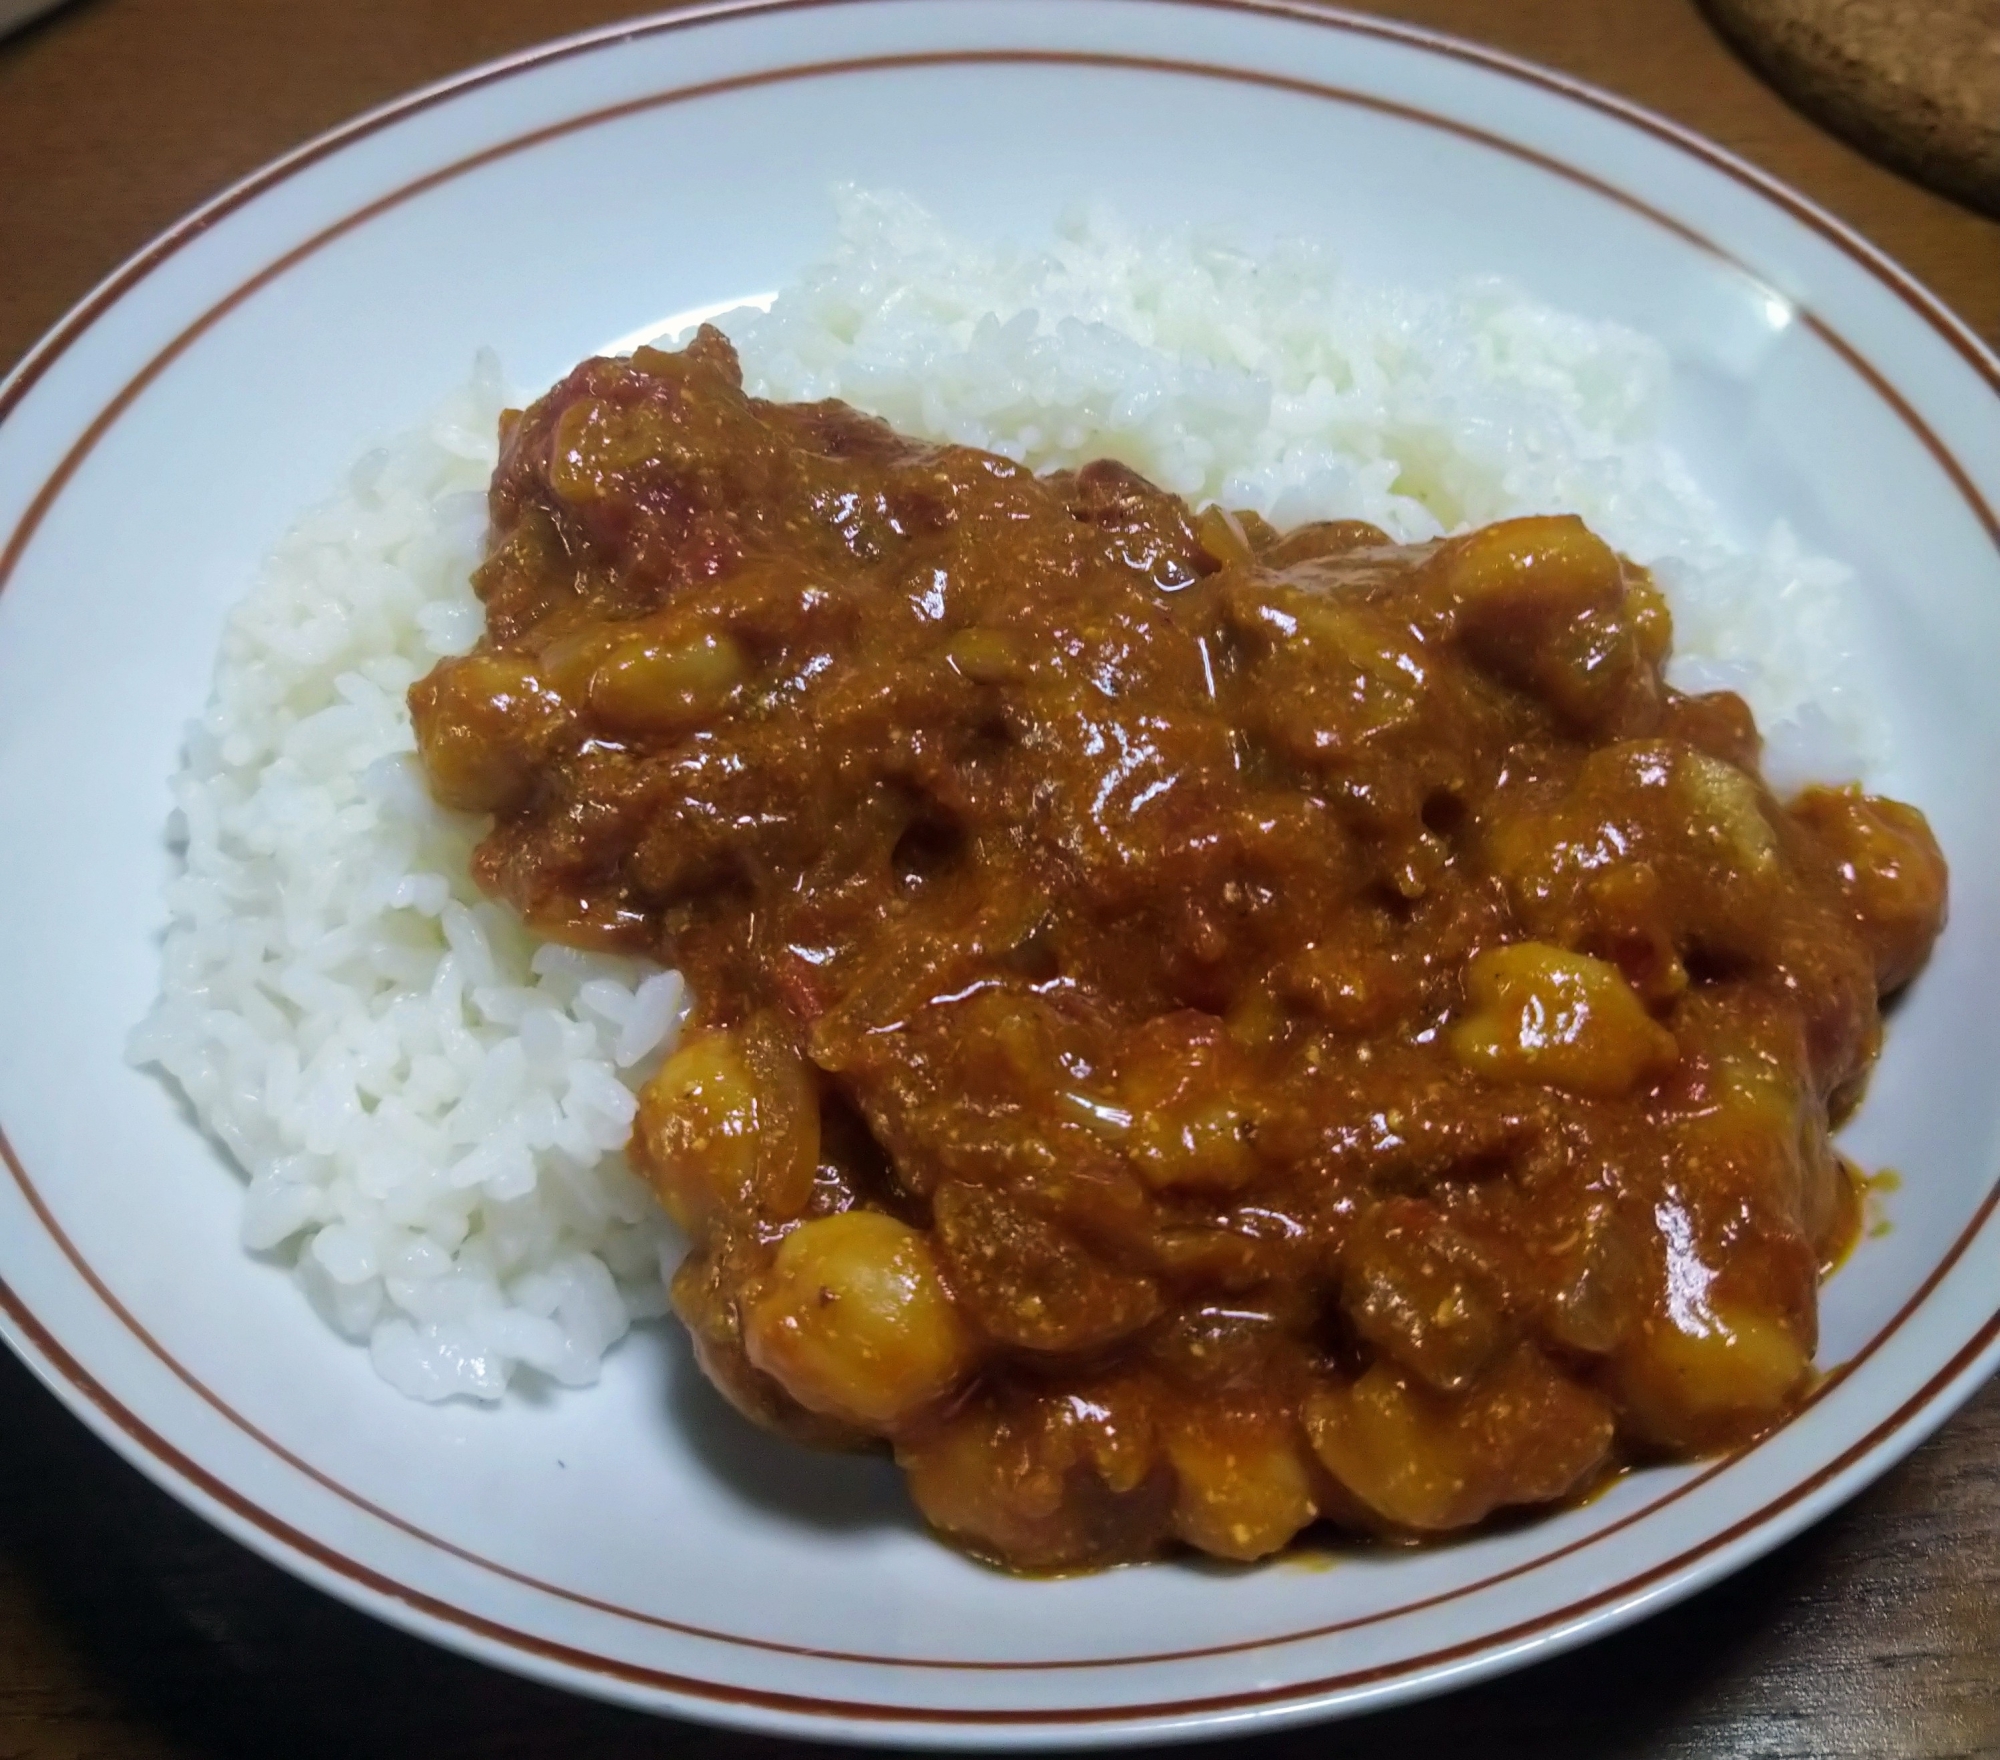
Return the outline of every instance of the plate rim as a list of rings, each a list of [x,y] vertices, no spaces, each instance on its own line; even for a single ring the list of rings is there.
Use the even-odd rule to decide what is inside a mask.
[[[1354,1675],[1168,1704],[1007,1712],[904,1706],[845,1706],[626,1665],[594,1652],[578,1652],[445,1604],[385,1577],[285,1523],[184,1455],[103,1388],[1,1280],[0,1313],[14,1324],[3,1329],[31,1368],[102,1436],[108,1423],[125,1435],[106,1439],[184,1502],[191,1490],[226,1507],[269,1539],[256,1550],[295,1570],[300,1555],[343,1577],[354,1577],[358,1587],[407,1607],[414,1617],[394,1621],[435,1641],[444,1636],[424,1622],[442,1619],[510,1652],[502,1658],[473,1647],[482,1659],[520,1667],[522,1646],[541,1651],[558,1665],[546,1678],[591,1691],[569,1671],[630,1673],[652,1692],[696,1695],[712,1717],[717,1694],[783,1711],[785,1726],[827,1734],[827,1716],[891,1719],[922,1726],[905,1741],[967,1724],[1032,1724],[1054,1736],[1080,1725],[1118,1723],[1123,1740],[1175,1733],[1160,1721],[1196,1716],[1210,1729],[1217,1713],[1254,1706],[1302,1717],[1343,1708],[1315,1703],[1315,1695],[1351,1693],[1373,1677],[1388,1676],[1398,1698],[1434,1688],[1434,1672],[1461,1654],[1473,1660],[1449,1685],[1508,1667],[1531,1637],[1542,1654],[1682,1596],[1781,1540],[1915,1446],[1972,1392],[1998,1352],[2000,1311],[1973,1333],[1953,1358],[1889,1417],[1810,1476],[1731,1528],[1646,1571],[1516,1627]],[[100,412],[27,506],[0,558],[1,589],[72,472],[119,414],[193,339],[284,269],[366,219],[453,175],[541,139],[662,102],[791,77],[813,77],[874,66],[993,59],[1017,62],[1051,58],[1245,79],[1402,111],[1519,156],[1639,210],[1708,252],[1738,261],[1713,241],[1626,191],[1518,142],[1395,103],[1305,80],[1286,81],[1244,69],[1104,53],[947,52],[788,66],[607,107],[510,139],[425,174],[343,216],[240,282],[157,354]],[[418,89],[328,131],[236,182],[143,247],[81,299],[0,381],[0,425],[75,341],[161,264],[228,214],[310,165],[419,112],[505,78],[632,39],[744,18],[856,4],[862,0],[697,0],[691,4],[537,45]],[[1127,0],[1135,6],[1245,13],[1352,31],[1472,63],[1630,123],[1732,176],[1811,226],[1902,299],[1995,391],[2000,393],[2000,362],[1969,327],[1889,257],[1790,187],[1700,136],[1621,98],[1495,50],[1418,27],[1290,0]],[[364,1511],[444,1551],[558,1596],[701,1638],[892,1668],[1114,1668],[1307,1642],[1328,1634],[1322,1629],[1158,1656],[1092,1659],[1064,1664],[977,1664],[850,1656],[711,1632],[606,1606],[469,1554],[348,1492],[277,1444],[223,1404],[159,1346],[86,1264],[43,1203],[2,1132],[0,1154],[43,1225],[102,1305],[165,1366],[255,1440]],[[1997,544],[2000,520],[1944,444],[1873,365],[1810,310],[1801,312],[1926,445]],[[1822,1391],[1829,1390],[1900,1328],[1968,1249],[1992,1215],[2000,1190],[1996,1181],[1957,1239],[1900,1311],[1849,1363],[1830,1373]],[[1707,1464],[1703,1474],[1617,1524],[1631,1525],[1741,1459],[1741,1453]],[[1538,1567],[1572,1546],[1455,1593],[1461,1595]],[[1341,1629],[1414,1611],[1403,1607]],[[20,1352],[14,1326],[35,1348]],[[1589,1544],[1611,1529],[1574,1543]]]

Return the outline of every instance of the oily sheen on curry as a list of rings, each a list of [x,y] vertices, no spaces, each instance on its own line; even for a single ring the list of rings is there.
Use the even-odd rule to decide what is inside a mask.
[[[473,873],[539,933],[579,947],[651,953],[687,975],[698,1010],[641,1099],[631,1155],[694,1243],[672,1287],[708,1375],[750,1416],[811,1443],[891,1446],[932,1525],[967,1550],[1025,1570],[1109,1564],[1180,1543],[1234,1559],[1265,1556],[1312,1522],[1415,1538],[1574,1494],[1623,1461],[1729,1447],[1780,1421],[1809,1382],[1820,1268],[1851,1219],[1852,1190],[1828,1133],[1856,1102],[1881,1038],[1879,1002],[1920,967],[1944,916],[1945,868],[1920,813],[1852,791],[1813,789],[1782,805],[1758,779],[1758,731],[1740,699],[1668,689],[1669,614],[1650,580],[1571,518],[1527,518],[1412,547],[1351,521],[1292,529],[1182,503],[1114,462],[1043,476],[979,450],[914,442],[844,405],[750,399],[727,340],[705,328],[685,351],[589,361],[503,429],[480,592],[487,634],[410,693],[421,760],[441,803],[494,816]]]

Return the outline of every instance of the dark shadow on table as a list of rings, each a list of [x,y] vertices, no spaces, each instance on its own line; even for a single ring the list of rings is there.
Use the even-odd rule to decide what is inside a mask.
[[[598,1760],[669,1753],[704,1760],[749,1760],[806,1746],[661,1722],[569,1697],[475,1665],[400,1635],[294,1581],[206,1527],[99,1445],[10,1357],[0,1354],[0,1590],[68,1650],[67,1663],[114,1723],[149,1733],[148,1748],[230,1760],[401,1760],[563,1755]],[[1826,1645],[1799,1625],[1896,1619],[1893,1608],[1845,1609],[1833,1573],[1852,1568],[1899,1482],[1893,1481],[1819,1529],[1700,1597],[1612,1638],[1496,1682],[1342,1725],[1285,1731],[1197,1751],[1242,1756],[1338,1755],[1341,1760],[1417,1760],[1435,1754],[1610,1760],[1636,1755],[1863,1753],[1850,1699],[1879,1692],[1867,1679],[1819,1681],[1819,1705],[1769,1667],[1789,1638],[1813,1655]],[[1961,1721],[1949,1740],[1909,1752],[1972,1754],[2000,1749],[2000,1731]],[[1986,1592],[1959,1613],[2000,1638],[1991,1592],[1992,1535],[1963,1537],[1986,1552]],[[5,1724],[12,1684],[0,1673],[0,1753],[25,1752]],[[1984,1639],[1976,1629],[1957,1634],[1976,1654]],[[1741,1688],[1770,1700],[1745,1706]],[[875,1520],[871,1497],[855,1513]]]

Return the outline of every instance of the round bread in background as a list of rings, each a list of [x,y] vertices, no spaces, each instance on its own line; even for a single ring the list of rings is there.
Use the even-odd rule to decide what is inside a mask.
[[[1701,0],[1711,17],[1751,63],[1800,108],[1865,151],[1935,189],[1987,213],[2000,216],[2000,0]]]

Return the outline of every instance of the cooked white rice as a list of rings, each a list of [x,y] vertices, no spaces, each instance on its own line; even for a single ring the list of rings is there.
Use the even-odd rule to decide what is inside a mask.
[[[466,581],[479,549],[502,388],[497,363],[483,356],[471,384],[423,430],[360,462],[342,493],[291,532],[228,624],[213,691],[174,784],[186,867],[171,887],[161,1001],[132,1037],[133,1060],[164,1067],[247,1174],[243,1244],[291,1265],[314,1306],[406,1394],[499,1398],[517,1368],[582,1385],[633,1320],[659,1314],[671,1232],[622,1156],[639,1085],[669,1043],[683,1008],[679,978],[636,962],[539,946],[466,877],[480,822],[439,810],[422,787],[403,692],[439,658],[473,643],[483,617]],[[776,398],[842,397],[915,434],[984,446],[1044,469],[1113,455],[1192,500],[1255,508],[1282,526],[1318,517],[1365,518],[1408,540],[1524,512],[1571,510],[1660,576],[1676,616],[1676,683],[1742,690],[1766,729],[1775,782],[1858,775],[1880,745],[1858,666],[1846,570],[1804,553],[1781,525],[1750,547],[1730,543],[1688,469],[1655,439],[1668,377],[1663,350],[1628,329],[1560,313],[1490,281],[1442,294],[1349,285],[1319,247],[1292,241],[1253,256],[1203,232],[1139,233],[1099,214],[1077,219],[1035,253],[957,241],[905,198],[842,191],[838,246],[761,312],[725,316],[753,391]]]
[[[437,808],[421,784],[404,692],[443,655],[469,647],[484,622],[467,577],[478,557],[501,393],[497,362],[483,358],[470,386],[424,430],[360,461],[342,494],[292,530],[227,625],[208,709],[189,730],[184,766],[173,783],[186,867],[170,888],[161,1000],[130,1042],[133,1059],[166,1068],[249,1177],[241,1225],[246,1248],[283,1255],[326,1320],[369,1347],[382,1375],[416,1397],[499,1396],[522,1364],[567,1385],[588,1383],[632,1318],[664,1311],[659,1258],[667,1225],[623,1158],[640,1080],[679,1020],[680,980],[640,963],[536,945],[506,909],[479,898],[467,871],[480,823]]]

